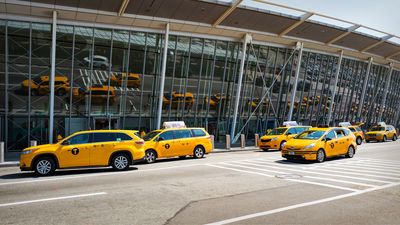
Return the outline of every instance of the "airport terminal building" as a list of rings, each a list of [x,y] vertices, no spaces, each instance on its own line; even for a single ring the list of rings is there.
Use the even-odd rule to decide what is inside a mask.
[[[227,1],[205,0],[97,0],[8,0],[0,3],[0,141],[4,142],[7,154],[18,152],[34,140],[40,143],[48,143],[59,135],[63,137],[80,130],[93,129],[142,129],[147,132],[159,126],[158,117],[161,121],[182,120],[188,125],[203,127],[215,136],[216,142],[223,142],[226,134],[244,133],[251,140],[255,133],[261,133],[287,120],[295,120],[305,125],[327,124],[336,125],[342,121],[373,123],[381,121],[400,127],[400,45],[393,41],[400,37],[383,32],[380,37],[367,34],[362,31],[370,28],[337,19],[327,18],[350,24],[346,27],[316,21],[313,17],[324,17],[318,14],[299,10],[300,15],[283,14],[273,11],[268,7],[285,7],[259,0],[254,1],[259,7],[243,4],[242,0]]]

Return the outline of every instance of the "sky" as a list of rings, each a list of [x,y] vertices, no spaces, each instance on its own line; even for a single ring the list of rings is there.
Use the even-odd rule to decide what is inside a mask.
[[[370,27],[395,35],[400,36],[400,0],[339,0],[266,0],[268,1],[289,6],[330,16],[343,19],[357,24],[361,24]],[[282,10],[277,12],[292,14],[297,16],[303,14],[302,12],[287,11],[261,3],[256,2],[249,0],[245,0],[242,4],[273,11]],[[356,31],[364,32],[376,36],[384,36],[386,35],[362,29]],[[348,25],[342,23],[334,24],[334,21],[326,20],[321,22],[342,26]],[[400,44],[400,38],[389,39]],[[316,17],[309,18],[319,20],[322,18]]]

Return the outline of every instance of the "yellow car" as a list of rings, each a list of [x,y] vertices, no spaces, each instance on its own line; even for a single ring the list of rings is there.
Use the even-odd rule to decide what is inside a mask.
[[[204,102],[206,105],[209,104],[211,108],[215,109],[219,109],[218,108],[221,102],[221,106],[223,106],[226,100],[225,96],[221,96],[220,94],[216,94],[214,95],[213,95],[209,98],[207,95],[204,99]]]
[[[327,158],[342,155],[344,155],[349,158],[353,158],[357,147],[355,135],[348,129],[344,127],[328,127],[324,128],[312,128],[303,132],[285,143],[281,152],[282,157],[291,160],[297,159],[314,160],[318,162],[323,162]]]
[[[50,77],[48,76],[40,76],[30,80],[26,80],[22,81],[21,86],[22,90],[26,92],[29,92],[29,85],[31,90],[31,95],[35,96],[38,95],[44,95],[50,93],[50,87],[49,83]],[[58,96],[62,96],[69,92],[70,88],[69,81],[67,77],[66,76],[56,75],[55,78],[55,94]]]
[[[139,88],[141,84],[141,82],[139,74],[133,73],[129,73],[128,77],[126,77],[126,73],[122,73],[118,75],[113,74],[110,79],[110,84],[113,86],[122,86],[126,78],[127,83],[127,87],[134,88]]]
[[[168,129],[155,130],[145,135],[143,139],[145,140],[145,146],[144,146],[146,157],[145,159],[147,163],[154,163],[157,158],[163,158],[178,157],[183,158],[189,155],[195,158],[201,158],[212,151],[212,141],[210,135],[202,128],[166,128]]]
[[[265,135],[261,137],[258,143],[259,148],[263,150],[263,151],[267,151],[270,149],[277,149],[282,150],[282,146],[289,140],[298,134],[310,128],[310,126],[303,126],[293,125],[291,126],[277,127],[272,130]]]
[[[185,109],[189,109],[193,106],[194,102],[194,95],[190,92],[183,93],[175,92],[174,90],[174,92],[166,94],[164,94],[163,99],[163,107],[168,109],[168,108],[170,104],[172,109],[177,109],[179,104],[180,105],[185,104]]]
[[[387,125],[384,123],[379,123],[375,125],[366,133],[365,138],[365,139],[367,143],[371,141],[380,141],[384,142],[388,140],[396,141],[397,139],[397,133],[395,128],[391,125]]]
[[[360,126],[364,123],[362,123],[358,125],[352,125],[351,123],[347,122],[342,122],[338,125],[342,127],[347,127],[355,136],[356,137],[356,141],[357,145],[361,145],[363,141],[365,138],[364,132],[362,130],[359,126]]]
[[[145,142],[134,134],[138,131],[126,130],[100,130],[96,131],[83,131],[75,133],[55,144],[48,144],[30,147],[25,149],[21,152],[20,163],[20,167],[21,171],[34,171],[39,175],[43,176],[52,174],[57,169],[93,166],[111,166],[116,170],[126,170],[133,162],[143,160],[145,156],[143,146]]]

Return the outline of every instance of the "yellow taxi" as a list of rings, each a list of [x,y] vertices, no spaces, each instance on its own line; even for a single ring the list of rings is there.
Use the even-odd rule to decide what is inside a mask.
[[[363,123],[357,125],[353,125],[349,122],[340,122],[339,125],[341,127],[347,127],[356,137],[356,141],[357,145],[361,145],[365,137],[364,133],[360,127]]]
[[[95,131],[83,131],[75,133],[63,139],[55,144],[48,144],[29,147],[23,150],[20,157],[20,167],[21,171],[34,171],[39,175],[43,176],[52,174],[57,169],[80,167],[112,166],[116,170],[125,170],[134,162],[143,160],[145,156],[143,147],[145,142],[136,135],[137,131],[127,130],[99,130]]]
[[[48,76],[40,76],[30,80],[25,80],[21,82],[21,87],[23,91],[28,92],[29,90],[29,85],[31,90],[31,95],[35,96],[38,95],[42,95],[50,93],[50,83],[49,85],[50,77]],[[65,76],[60,75],[56,75],[55,78],[54,82],[55,92],[56,95],[61,96],[65,95],[70,89],[69,81],[67,77]]]
[[[215,109],[219,109],[218,108],[221,102],[221,106],[223,106],[226,100],[225,96],[221,96],[220,94],[216,94],[211,96],[210,95],[210,99],[207,95],[204,99],[204,102],[206,105],[209,104],[211,108]]]
[[[288,122],[284,122],[282,127],[278,127],[273,129],[270,131],[265,135],[261,137],[258,143],[259,148],[263,150],[263,151],[267,151],[270,149],[277,149],[282,150],[282,146],[289,140],[298,134],[310,128],[310,126],[300,126],[294,121],[286,121]]]
[[[194,95],[190,92],[182,93],[174,91],[174,92],[166,94],[164,94],[163,99],[163,106],[164,108],[168,108],[170,104],[172,109],[177,109],[179,104],[180,107],[183,104],[185,104],[185,108],[188,109],[192,107],[194,103]]]
[[[344,127],[320,127],[316,128],[312,128],[303,132],[285,143],[281,152],[281,156],[289,160],[300,159],[311,160],[319,162],[323,162],[327,158],[342,155],[351,158],[354,156],[357,147],[355,135],[348,129]]]
[[[374,125],[373,125],[369,131],[365,134],[365,139],[367,143],[371,141],[380,141],[384,142],[388,140],[396,141],[397,139],[397,132],[393,125],[387,125],[383,122],[381,122]]]
[[[154,163],[159,158],[165,158],[178,157],[183,158],[187,156],[192,156],[195,158],[202,158],[206,154],[210,153],[213,149],[211,136],[202,128],[186,128],[184,122],[180,121],[174,122],[164,122],[163,129],[153,131],[147,134],[143,138],[145,142],[144,148],[146,156],[145,159],[147,163]]]
[[[122,73],[118,74],[113,74],[110,78],[110,84],[114,86],[122,86],[126,78],[127,86],[128,87],[135,88],[139,88],[141,84],[141,82],[139,74],[133,73],[129,73],[127,77],[126,73]]]

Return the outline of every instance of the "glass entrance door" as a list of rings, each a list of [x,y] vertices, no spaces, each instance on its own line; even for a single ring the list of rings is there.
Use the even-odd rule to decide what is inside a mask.
[[[115,129],[119,129],[119,118],[107,118],[101,117],[103,118],[93,118],[93,129],[98,130],[104,130]]]

